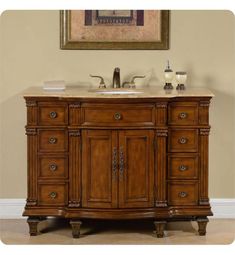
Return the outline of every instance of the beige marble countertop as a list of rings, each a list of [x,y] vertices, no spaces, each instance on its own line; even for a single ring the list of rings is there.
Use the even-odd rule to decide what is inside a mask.
[[[135,94],[104,94],[96,93],[99,89],[90,89],[86,87],[72,86],[66,86],[66,89],[63,91],[46,91],[41,87],[31,87],[27,89],[22,93],[24,97],[48,97],[71,98],[163,98],[186,97],[212,97],[215,95],[211,91],[205,88],[188,88],[183,91],[178,91],[174,89],[170,91],[166,91],[161,87],[149,87],[138,89],[133,90],[142,93]],[[120,91],[127,90],[131,90],[126,88],[116,89],[109,88],[105,89],[100,89],[102,91],[106,90],[110,91],[111,90],[117,90],[115,91],[122,90]]]

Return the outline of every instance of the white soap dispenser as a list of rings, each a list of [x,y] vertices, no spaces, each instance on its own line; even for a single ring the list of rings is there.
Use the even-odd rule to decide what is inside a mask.
[[[169,59],[167,62],[167,66],[164,72],[165,85],[164,88],[165,90],[169,90],[173,89],[172,82],[174,75],[174,74],[171,68],[170,69]]]

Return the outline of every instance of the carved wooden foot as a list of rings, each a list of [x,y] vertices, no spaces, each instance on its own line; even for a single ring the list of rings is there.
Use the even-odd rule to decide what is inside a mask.
[[[198,232],[200,236],[202,236],[206,235],[206,228],[207,224],[209,221],[207,217],[203,217],[201,218],[197,218],[198,228]]]
[[[82,223],[80,220],[78,220],[73,219],[69,221],[71,222],[70,223],[72,228],[72,234],[73,238],[79,238],[80,234],[80,227]]]
[[[38,232],[38,224],[40,221],[39,217],[28,217],[27,222],[29,226],[29,232],[30,236],[36,236]]]
[[[158,238],[162,238],[164,235],[164,230],[167,222],[165,221],[154,221],[155,228],[156,230],[156,234]]]

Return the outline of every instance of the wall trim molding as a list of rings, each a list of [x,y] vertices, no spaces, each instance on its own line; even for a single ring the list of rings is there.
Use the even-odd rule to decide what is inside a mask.
[[[0,199],[0,219],[17,219],[24,218],[26,217],[22,217],[22,212],[23,212],[26,201],[26,199]],[[213,218],[235,218],[235,199],[220,198],[216,198],[214,199],[210,199],[210,203],[212,207],[212,210],[214,214]]]

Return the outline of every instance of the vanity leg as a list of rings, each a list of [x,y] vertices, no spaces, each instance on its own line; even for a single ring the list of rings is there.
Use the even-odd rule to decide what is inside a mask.
[[[198,232],[200,236],[202,236],[206,235],[206,228],[207,224],[209,221],[207,217],[199,217],[197,218],[198,228]]]
[[[167,222],[165,221],[154,221],[155,228],[156,230],[156,234],[158,238],[163,238],[164,234],[164,230]]]
[[[27,222],[29,226],[29,232],[30,236],[36,236],[38,232],[38,223],[40,222],[40,218],[38,217],[28,217]]]
[[[80,227],[82,223],[80,220],[72,219],[71,218],[70,222],[72,229],[72,234],[73,238],[79,238],[80,234]]]

